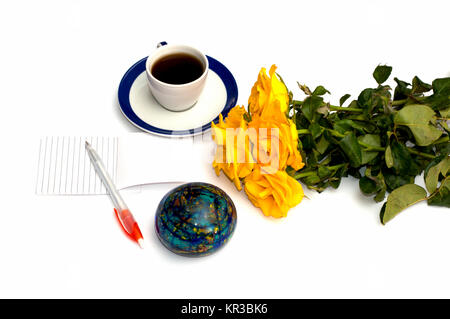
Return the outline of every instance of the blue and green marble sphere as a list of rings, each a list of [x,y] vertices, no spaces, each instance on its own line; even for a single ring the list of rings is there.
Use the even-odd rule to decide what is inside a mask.
[[[208,255],[216,251],[226,243],[232,235],[236,225],[237,218],[235,206],[229,196],[221,189],[213,185],[205,183],[195,182],[185,184],[175,188],[165,195],[157,208],[155,224],[157,235],[166,248],[177,254],[187,256],[203,256]]]

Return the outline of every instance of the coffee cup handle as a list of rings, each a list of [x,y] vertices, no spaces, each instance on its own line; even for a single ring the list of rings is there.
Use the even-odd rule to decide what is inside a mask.
[[[163,46],[167,45],[167,42],[165,41],[161,41],[163,42],[159,42],[157,45],[157,48],[161,48],[159,47]]]

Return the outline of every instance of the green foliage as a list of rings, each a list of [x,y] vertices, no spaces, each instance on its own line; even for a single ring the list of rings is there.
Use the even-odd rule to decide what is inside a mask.
[[[388,194],[387,199],[380,212],[380,220],[384,224],[408,207],[420,201],[425,201],[430,205],[450,207],[450,150],[448,117],[450,113],[450,78],[435,79],[430,86],[415,76],[410,83],[394,78],[396,85],[392,93],[392,88],[385,84],[392,72],[392,66],[378,65],[372,74],[378,86],[362,90],[356,99],[348,103],[350,95],[346,94],[340,98],[338,107],[324,101],[324,95],[331,92],[319,85],[313,92],[305,85],[298,85],[307,96],[303,101],[292,100],[289,108],[293,110],[292,117],[299,131],[299,144],[301,153],[307,164],[305,168],[297,172],[291,169],[290,174],[312,189],[321,192],[329,187],[338,188],[343,177],[352,176],[359,179],[359,188],[364,195],[373,197],[374,201],[382,202]],[[415,177],[423,172],[426,189],[414,184]]]
[[[432,124],[433,119],[436,117],[436,113],[429,107],[425,105],[413,104],[404,107],[395,114],[394,121],[395,124],[408,126],[415,138],[415,143],[419,146],[426,146],[431,144],[437,140],[441,136],[442,132],[439,128]]]
[[[408,207],[427,198],[427,194],[425,190],[421,187],[415,184],[408,184],[397,188],[391,192],[385,204],[384,204],[380,214],[380,219],[383,224],[385,224],[393,218],[399,213]]]
[[[383,83],[388,79],[392,71],[392,67],[383,65],[378,65],[380,66],[377,66],[373,73],[373,76],[377,82],[377,83],[381,85]]]

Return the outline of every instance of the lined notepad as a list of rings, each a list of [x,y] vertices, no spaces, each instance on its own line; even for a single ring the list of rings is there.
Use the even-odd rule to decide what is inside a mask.
[[[202,137],[180,139],[159,137],[144,133],[131,133],[120,137],[102,136],[88,137],[48,136],[40,140],[38,159],[38,168],[36,182],[36,194],[43,195],[75,195],[106,194],[107,192],[90,161],[89,157],[85,150],[85,141],[88,141],[101,157],[108,172],[118,189],[139,185],[156,183],[200,181],[209,182],[215,177],[211,164],[214,148],[210,136],[206,138]]]
[[[115,183],[117,176],[118,137],[68,137],[52,136],[43,138],[40,140],[36,189],[36,194],[59,194],[63,195],[68,194],[106,194],[106,190],[96,173],[85,150],[85,141],[88,141],[96,150],[101,157],[110,175]]]

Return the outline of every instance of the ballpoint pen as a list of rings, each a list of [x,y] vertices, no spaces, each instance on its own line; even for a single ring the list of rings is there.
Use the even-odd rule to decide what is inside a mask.
[[[106,188],[114,205],[114,210],[117,217],[121,225],[127,234],[138,243],[141,248],[143,248],[143,243],[144,243],[142,235],[138,225],[130,211],[116,188],[105,167],[101,159],[97,153],[86,140],[85,145],[86,151],[88,154],[97,174],[98,174]]]

